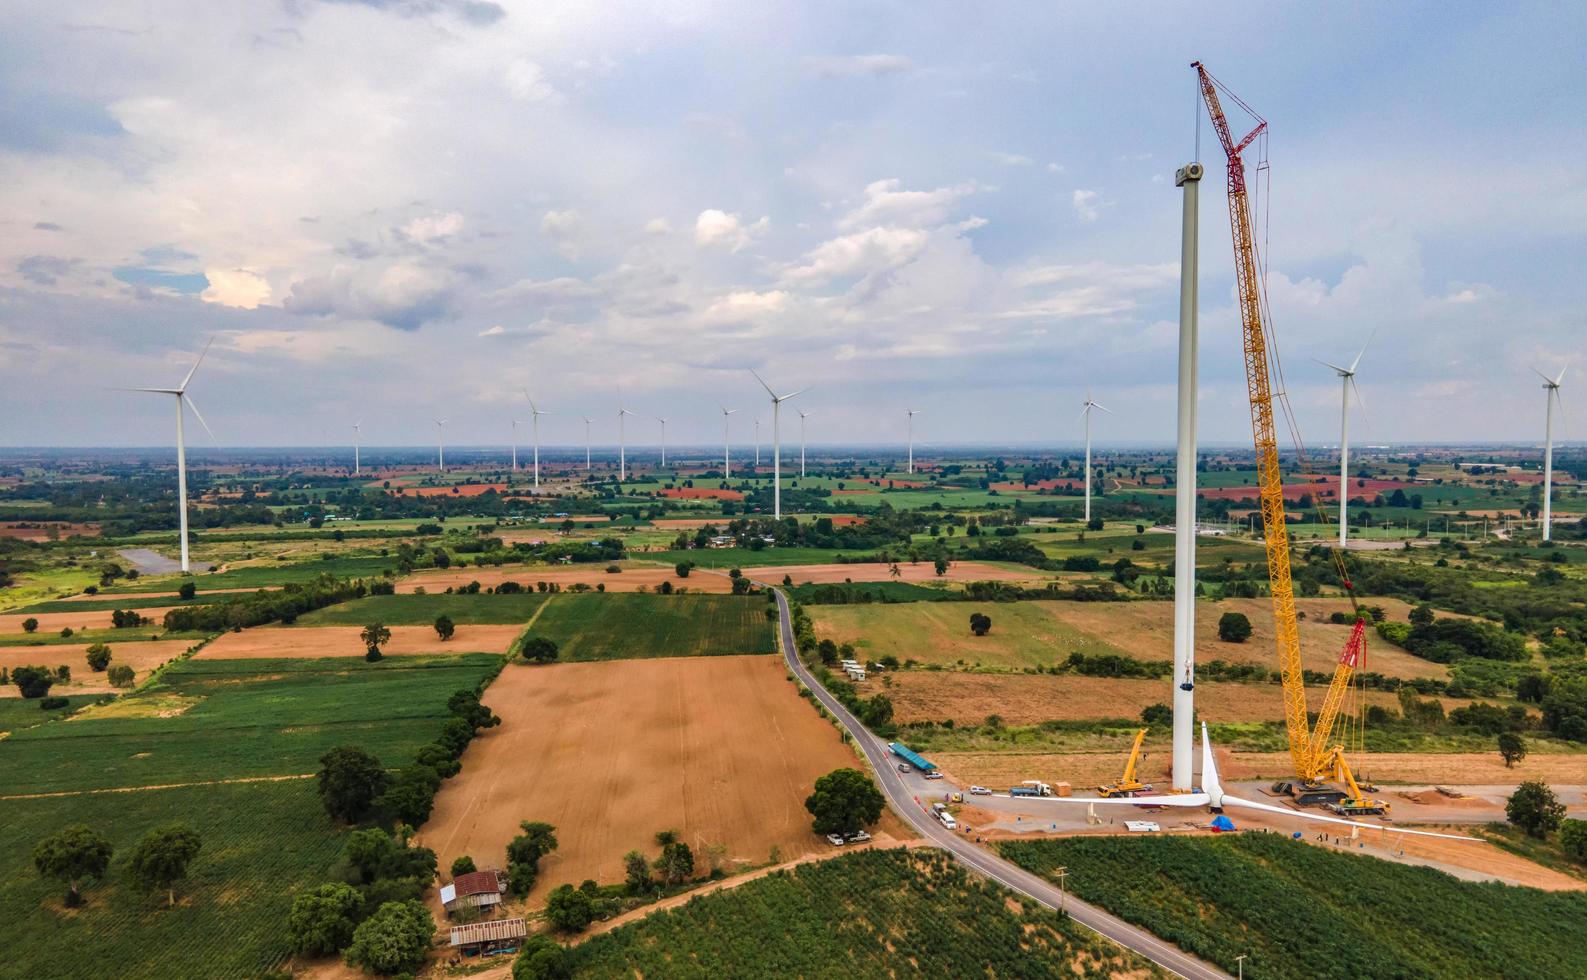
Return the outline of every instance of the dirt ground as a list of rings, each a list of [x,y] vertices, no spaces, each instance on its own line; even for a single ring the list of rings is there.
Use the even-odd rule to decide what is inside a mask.
[[[91,629],[107,629],[112,627],[112,609],[75,612],[55,612],[26,614],[8,613],[0,616],[0,634],[23,633],[22,622],[30,617],[38,620],[38,634],[57,635],[62,628],[70,627],[74,630]],[[162,623],[165,613],[176,607],[136,608],[138,614],[156,624]]]
[[[835,768],[858,765],[855,753],[786,679],[784,666],[776,656],[730,656],[558,664],[545,667],[510,665],[486,692],[484,700],[504,722],[482,733],[465,752],[462,773],[445,783],[419,841],[435,850],[444,869],[460,854],[469,854],[480,867],[500,865],[521,820],[541,820],[556,825],[560,847],[543,861],[531,904],[537,904],[552,886],[592,878],[605,884],[623,879],[622,855],[633,848],[654,855],[654,833],[675,828],[694,850],[698,870],[705,871],[705,847],[725,844],[728,862],[765,863],[775,847],[784,861],[831,848],[812,833],[803,802],[818,777]],[[907,837],[896,817],[885,815],[881,830],[892,838]]]
[[[108,682],[106,673],[90,671],[85,658],[87,644],[52,644],[38,646],[0,647],[0,667],[11,669],[26,665],[56,666],[65,665],[70,668],[72,682],[53,686],[49,694],[56,696],[110,692],[114,690]],[[122,664],[133,668],[136,680],[141,681],[148,671],[185,652],[194,641],[186,640],[152,641],[109,642],[112,653],[111,665]],[[20,694],[14,684],[0,688],[0,697],[16,697]]]
[[[1490,753],[1354,753],[1349,760],[1359,779],[1371,778],[1383,783],[1423,785],[1516,784],[1527,779],[1539,779],[1552,784],[1587,784],[1587,754],[1534,753],[1507,769],[1497,751]],[[1288,753],[1236,753],[1232,754],[1225,778],[1277,777],[1291,772]]]
[[[396,586],[397,593],[412,593],[421,587],[431,593],[443,592],[447,587],[461,587],[478,580],[482,587],[493,587],[505,581],[513,581],[531,588],[538,581],[556,582],[565,589],[572,584],[581,583],[591,586],[603,585],[608,592],[633,592],[642,587],[652,591],[664,581],[670,581],[675,588],[686,588],[692,592],[726,593],[731,591],[731,582],[726,576],[697,573],[680,579],[671,568],[653,565],[645,566],[625,564],[622,573],[607,573],[605,564],[587,564],[578,566],[534,567],[471,568],[418,572],[399,581]]]
[[[224,634],[204,648],[199,655],[209,659],[241,659],[363,657],[365,653],[360,626],[292,627],[267,626]],[[391,626],[392,640],[381,648],[384,655],[450,654],[476,652],[503,653],[523,629],[521,624],[493,625],[458,624],[452,640],[441,642],[431,626]]]
[[[100,529],[98,524],[77,524],[61,522],[10,522],[0,525],[0,537],[31,541],[45,541],[77,536],[87,537],[99,535]]]
[[[1167,679],[1103,678],[1063,675],[910,670],[872,676],[858,686],[866,696],[884,692],[894,703],[896,722],[953,720],[957,724],[981,724],[988,715],[997,714],[1009,725],[1033,724],[1049,720],[1077,720],[1138,717],[1145,706],[1170,702],[1171,689]],[[1282,721],[1283,707],[1278,685],[1201,682],[1195,690],[1198,717],[1214,723]],[[1385,692],[1364,692],[1365,702],[1398,708],[1395,695]],[[1324,688],[1308,688],[1312,705],[1321,705]],[[1446,709],[1465,702],[1446,701]]]
[[[1277,668],[1271,600],[1262,598],[1198,603],[1196,613],[1196,657],[1202,661],[1220,659],[1233,663],[1255,663]],[[1171,602],[1090,603],[1053,602],[1055,614],[1067,624],[1099,636],[1138,659],[1172,660],[1173,611]],[[1328,624],[1327,618],[1334,611],[1349,612],[1349,603],[1341,599],[1298,599],[1296,608],[1307,616],[1299,622],[1303,667],[1332,674],[1352,626]],[[1397,677],[1424,677],[1448,679],[1448,667],[1417,658],[1367,631],[1367,657],[1362,669]],[[1219,616],[1229,611],[1245,613],[1253,628],[1252,637],[1240,644],[1221,642],[1216,635]],[[1395,599],[1372,599],[1371,605],[1381,605],[1390,620],[1406,622],[1411,606]]]
[[[850,580],[857,582],[894,581],[887,563],[851,563],[753,567],[744,569],[744,574],[758,581],[781,582],[784,575],[790,576],[796,585],[841,583]],[[1014,570],[979,562],[956,562],[950,565],[944,576],[938,577],[931,562],[899,562],[900,575],[897,581],[920,583],[951,581],[1041,581],[1048,577],[1035,570]]]

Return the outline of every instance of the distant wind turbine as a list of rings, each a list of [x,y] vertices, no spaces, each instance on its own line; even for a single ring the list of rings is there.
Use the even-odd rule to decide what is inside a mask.
[[[361,475],[360,451],[361,433],[361,429],[362,419],[354,423],[352,427],[354,431],[354,441],[355,461],[354,476]]]
[[[1112,414],[1110,410],[1093,400],[1088,390],[1086,399],[1083,405],[1081,416],[1084,421],[1085,435],[1085,460],[1084,491],[1085,497],[1084,518],[1089,523],[1091,516],[1091,483],[1092,479],[1091,458],[1091,442],[1090,419],[1092,409],[1097,409]]]
[[[591,451],[590,426],[595,419],[581,416],[586,428],[586,472],[588,473],[591,468]]]
[[[439,419],[435,419],[434,422],[437,426],[438,436],[438,468],[441,473],[445,473],[444,458],[444,426],[447,420]]]
[[[1356,399],[1365,417],[1365,407],[1355,380],[1357,367],[1372,339],[1370,334],[1368,340],[1347,368],[1319,360],[1317,362],[1333,370],[1341,380],[1342,390],[1340,448],[1339,531],[1339,546],[1342,551],[1347,547],[1348,524],[1347,517],[1349,472],[1348,467],[1349,446],[1348,437],[1348,408],[1351,391],[1355,391]]]
[[[798,413],[800,420],[800,477],[802,481],[805,477],[806,473],[806,439],[805,420],[812,412],[800,410]]]
[[[666,466],[666,425],[668,420],[666,418],[656,417],[661,426],[661,466],[664,470]]]
[[[620,405],[620,410],[618,414],[619,428],[620,466],[619,482],[626,480],[626,458],[624,417],[637,414]]]
[[[724,480],[730,478],[730,448],[729,417],[738,410],[727,410],[719,401],[719,405],[724,419]]]
[[[779,395],[751,368],[751,372],[767,391],[771,398],[774,415],[773,423],[774,489],[774,520],[780,520],[780,404],[809,389],[801,389],[785,395]]]
[[[759,437],[760,423],[757,417],[754,421],[754,464],[757,474],[760,464],[760,446]]]
[[[1542,526],[1542,540],[1551,541],[1552,452],[1552,422],[1555,404],[1559,403],[1563,414],[1563,405],[1560,394],[1560,389],[1568,364],[1552,379],[1538,371],[1533,370],[1543,379],[1547,405],[1546,411],[1544,472]]]
[[[913,466],[913,446],[912,442],[913,424],[913,419],[916,415],[921,414],[921,410],[908,409],[907,411],[908,423],[908,459],[907,472],[912,475],[914,473]]]
[[[131,388],[122,390],[173,395],[176,400],[176,434],[179,510],[180,565],[182,573],[189,573],[190,569],[184,422],[184,404],[193,411],[195,416],[213,440],[213,434],[186,390],[189,384],[213,342],[213,337],[205,346],[198,359],[178,387],[174,389],[158,388]]]
[[[552,414],[546,411],[539,410],[526,388],[522,390],[531,408],[532,418],[531,422],[533,443],[533,487],[538,490],[540,486],[540,474],[538,454],[539,447],[538,424],[538,419],[541,415]]]

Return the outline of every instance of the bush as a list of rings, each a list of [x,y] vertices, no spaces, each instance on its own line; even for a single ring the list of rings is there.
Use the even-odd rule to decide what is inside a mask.
[[[525,821],[519,825],[522,833],[509,842],[507,849],[509,880],[509,887],[512,893],[519,896],[527,894],[533,887],[538,876],[538,864],[541,859],[559,846],[554,827],[548,823]]]
[[[33,633],[37,630],[39,623],[37,619],[33,617],[29,617],[24,619],[21,625],[25,633]]]
[[[132,686],[134,679],[134,671],[129,665],[113,665],[108,668],[107,679],[112,686],[120,688]]]
[[[64,697],[45,697],[39,703],[41,710],[49,711],[68,707],[70,703],[69,699]]]
[[[1230,611],[1223,614],[1220,618],[1218,624],[1218,636],[1221,641],[1233,643],[1244,643],[1252,634],[1253,630],[1249,619],[1242,613]]]
[[[101,672],[106,670],[110,662],[112,654],[111,649],[103,643],[95,643],[88,646],[85,652],[87,664],[94,672]]]
[[[454,859],[450,867],[450,874],[454,879],[465,874],[474,873],[477,869],[475,863],[471,857],[467,855],[463,855]]]
[[[1141,714],[1141,721],[1150,726],[1162,726],[1171,725],[1173,718],[1173,712],[1171,706],[1161,703],[1157,703],[1144,708]]]
[[[969,621],[972,633],[976,636],[985,636],[990,630],[992,626],[992,621],[990,617],[978,612],[971,614]]]
[[[1565,819],[1559,829],[1559,841],[1561,848],[1566,855],[1577,862],[1587,863],[1587,820]]]
[[[568,884],[563,884],[550,892],[547,898],[546,917],[552,927],[563,932],[582,932],[594,920],[595,912],[591,897],[583,891]]]
[[[571,976],[565,949],[553,939],[543,934],[533,934],[527,937],[513,965],[512,980],[565,980]]]
[[[434,628],[440,640],[445,641],[450,640],[455,633],[456,628],[454,623],[450,616],[443,614],[436,618],[434,622]]]
[[[310,956],[325,956],[333,954],[346,947],[352,941],[357,919],[363,907],[363,898],[355,888],[343,882],[331,882],[298,894],[293,900],[287,920],[287,933],[290,946],[294,953]]]
[[[557,644],[553,641],[544,637],[533,637],[528,639],[523,643],[521,651],[523,658],[527,661],[541,664],[554,662],[558,659],[559,651]]]
[[[55,682],[55,674],[46,666],[19,666],[11,670],[10,677],[24,699],[35,699],[45,697]]]
[[[1539,839],[1545,839],[1550,833],[1559,828],[1565,813],[1565,807],[1546,784],[1540,781],[1528,781],[1520,784],[1507,801],[1506,814],[1509,822],[1530,836]]]
[[[191,581],[185,581],[179,586],[178,593],[179,597],[183,600],[190,600],[194,598],[196,594],[196,584]]]
[[[347,963],[381,974],[417,971],[423,964],[436,932],[435,922],[429,910],[418,901],[385,902],[372,916],[357,927],[345,955]]]

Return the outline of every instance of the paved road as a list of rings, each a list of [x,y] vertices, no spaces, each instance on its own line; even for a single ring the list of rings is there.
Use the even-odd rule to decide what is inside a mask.
[[[921,837],[931,840],[970,868],[1053,909],[1063,908],[1075,921],[1150,960],[1169,972],[1185,978],[1225,978],[1229,975],[1097,907],[1063,895],[1057,887],[948,830],[914,803],[916,794],[904,781],[884,743],[873,735],[816,680],[796,654],[788,601],[782,590],[773,588],[779,609],[781,646],[788,668],[842,724],[866,756],[895,810]],[[933,789],[941,792],[940,782]]]

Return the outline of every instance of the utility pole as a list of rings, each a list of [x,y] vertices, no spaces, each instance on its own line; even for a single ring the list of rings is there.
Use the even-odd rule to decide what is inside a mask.
[[[1066,865],[1057,869],[1053,874],[1057,878],[1060,888],[1060,916],[1066,915],[1066,879],[1068,875]]]
[[[1247,958],[1247,954],[1242,954],[1237,957],[1237,980],[1243,980],[1243,961]]]

